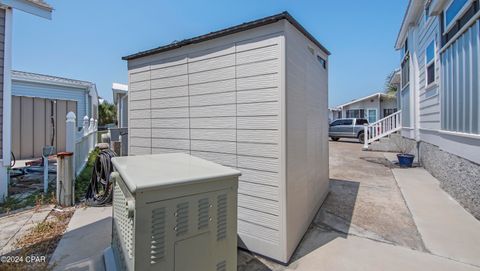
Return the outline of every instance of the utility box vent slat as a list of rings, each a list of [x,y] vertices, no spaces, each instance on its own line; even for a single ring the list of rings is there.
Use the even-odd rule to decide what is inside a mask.
[[[222,194],[217,197],[217,241],[225,239],[227,235],[227,196],[226,194]]]
[[[154,264],[158,262],[163,260],[165,256],[165,208],[163,207],[152,210],[151,234],[151,247],[150,256],[151,264]]]
[[[175,231],[176,229],[176,235],[179,236],[187,233],[188,232],[189,220],[188,222],[189,212],[189,206],[188,202],[184,202],[177,205],[176,218],[176,226]]]
[[[225,260],[220,262],[216,265],[216,271],[226,271],[226,262]]]
[[[200,199],[198,203],[198,230],[201,230],[207,228],[209,223],[209,210],[210,206],[208,197],[203,199]]]

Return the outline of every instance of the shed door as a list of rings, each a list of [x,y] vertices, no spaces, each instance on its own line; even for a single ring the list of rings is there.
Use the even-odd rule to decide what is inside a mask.
[[[57,151],[65,151],[65,139],[66,133],[65,128],[66,114],[71,111],[77,114],[77,101],[55,100],[17,96],[12,96],[12,151],[17,159],[25,159],[40,158],[42,153],[42,148],[47,145],[53,145]]]

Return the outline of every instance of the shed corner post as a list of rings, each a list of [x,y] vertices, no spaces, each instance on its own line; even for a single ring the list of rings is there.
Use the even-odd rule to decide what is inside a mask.
[[[0,131],[2,139],[2,154],[0,158],[0,202],[3,202],[8,195],[8,189],[10,178],[9,171],[11,160],[11,115],[11,104],[12,100],[11,91],[11,78],[12,56],[12,19],[13,13],[11,8],[7,8],[5,11],[5,20],[4,25],[5,29],[4,36],[3,72],[3,114],[2,128]]]

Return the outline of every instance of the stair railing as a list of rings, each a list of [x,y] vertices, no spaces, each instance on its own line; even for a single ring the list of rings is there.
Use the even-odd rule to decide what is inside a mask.
[[[379,139],[389,135],[395,132],[400,130],[402,128],[401,121],[401,110],[390,115],[371,124],[364,124],[364,149],[368,149],[368,145],[373,142]]]

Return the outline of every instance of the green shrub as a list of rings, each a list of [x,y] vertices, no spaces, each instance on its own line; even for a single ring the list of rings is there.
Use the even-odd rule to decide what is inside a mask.
[[[100,148],[95,148],[95,149],[91,151],[88,158],[87,163],[85,167],[82,171],[77,177],[75,183],[75,197],[77,201],[78,201],[84,198],[87,190],[90,183],[95,161],[97,157],[100,152]]]

